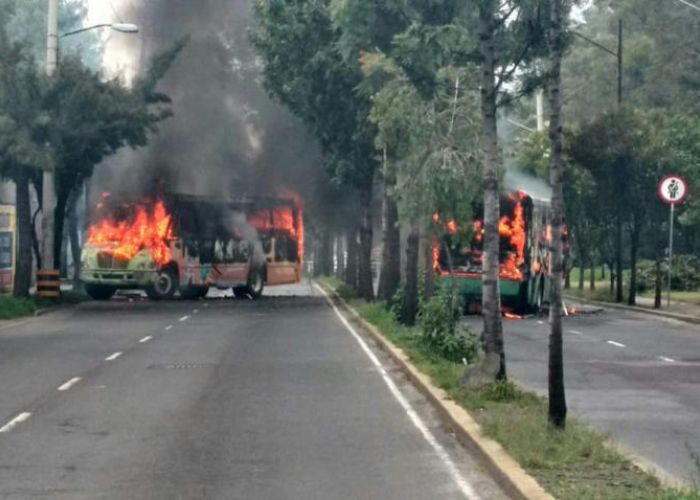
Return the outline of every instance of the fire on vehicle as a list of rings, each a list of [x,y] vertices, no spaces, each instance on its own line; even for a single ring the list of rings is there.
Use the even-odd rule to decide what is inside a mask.
[[[295,197],[259,197],[217,202],[189,195],[165,195],[135,203],[117,202],[106,192],[97,207],[88,230],[81,261],[81,279],[89,296],[97,300],[108,300],[119,290],[142,289],[152,299],[169,299],[179,292],[183,298],[193,299],[204,297],[211,287],[233,290],[236,296],[260,297],[265,286],[300,282],[303,262],[304,236],[302,203]]]
[[[500,269],[499,273],[501,301],[505,311],[521,314],[539,310],[549,297],[549,242],[551,238],[549,222],[549,201],[535,199],[523,191],[514,191],[501,197],[501,216],[498,227],[500,238]],[[465,299],[467,304],[478,306],[481,300],[482,290],[483,219],[477,217],[466,231],[462,231],[457,221],[442,221],[437,214],[433,219],[444,227],[444,237],[435,240],[433,247],[433,267],[442,286],[453,285]]]

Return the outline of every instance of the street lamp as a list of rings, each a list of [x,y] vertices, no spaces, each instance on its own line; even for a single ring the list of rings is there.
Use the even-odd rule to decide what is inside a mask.
[[[41,271],[54,271],[55,264],[54,259],[54,247],[55,237],[54,222],[56,204],[55,193],[55,176],[53,170],[44,170],[43,175],[42,198],[42,267]],[[58,44],[59,38],[63,38],[90,30],[108,27],[115,31],[128,34],[139,33],[138,25],[127,23],[121,23],[99,24],[58,35],[58,6],[59,0],[48,0],[48,20],[47,59],[46,70],[47,76],[51,77],[56,73],[58,66]]]
[[[103,23],[79,29],[62,34],[59,38],[64,38],[73,35],[87,31],[100,28],[104,28],[108,27],[115,31],[128,34],[134,34],[139,32],[139,28],[137,25],[129,23]]]

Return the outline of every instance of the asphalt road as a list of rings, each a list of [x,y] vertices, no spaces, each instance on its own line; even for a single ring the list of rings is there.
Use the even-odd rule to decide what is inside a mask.
[[[105,499],[366,499],[505,498],[503,492],[439,421],[432,408],[368,340],[368,351],[311,286],[299,286],[258,301],[214,299],[155,303],[142,300],[89,303],[0,330],[0,498]]]
[[[608,310],[600,314],[573,316],[565,319],[565,380],[568,404],[571,412],[608,433],[625,448],[658,466],[660,470],[684,480],[700,481],[700,473],[693,460],[691,450],[700,454],[700,327],[673,320],[657,319],[648,315]],[[545,318],[532,318],[524,320],[506,321],[504,328],[508,375],[544,395],[547,389],[547,366],[549,326]],[[468,321],[475,331],[480,331],[480,318],[469,316]]]

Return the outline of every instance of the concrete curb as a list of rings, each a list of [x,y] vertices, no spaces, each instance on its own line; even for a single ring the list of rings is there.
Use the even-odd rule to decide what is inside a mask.
[[[645,314],[655,316],[667,318],[694,324],[700,324],[700,317],[688,315],[655,310],[640,307],[604,302],[567,295],[565,297],[567,301],[579,302],[592,305],[598,306],[604,309],[614,309]]]
[[[363,327],[387,354],[389,354],[416,387],[434,406],[456,434],[460,442],[475,453],[485,467],[511,497],[522,500],[555,500],[552,496],[510,456],[500,444],[485,435],[477,422],[443,390],[433,385],[429,378],[413,366],[408,356],[388,339],[375,327],[366,321],[346,302],[332,290],[323,284],[319,283],[328,294],[332,301],[351,315],[353,319]]]

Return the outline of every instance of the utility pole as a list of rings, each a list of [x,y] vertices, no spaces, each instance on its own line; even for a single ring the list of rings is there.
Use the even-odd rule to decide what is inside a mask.
[[[54,269],[55,209],[56,205],[55,194],[55,174],[51,168],[43,171],[42,202],[42,266],[45,271]],[[50,78],[54,76],[58,68],[58,6],[59,0],[48,0],[48,21],[46,75]]]
[[[615,51],[576,31],[572,31],[571,33],[611,55],[617,58],[617,102],[618,106],[621,106],[623,102],[623,23],[622,19],[618,19],[618,37],[617,50]]]
[[[623,22],[621,18],[618,21],[618,46],[616,55],[617,57],[618,87],[617,90],[617,102],[619,107],[621,107],[623,102]]]

